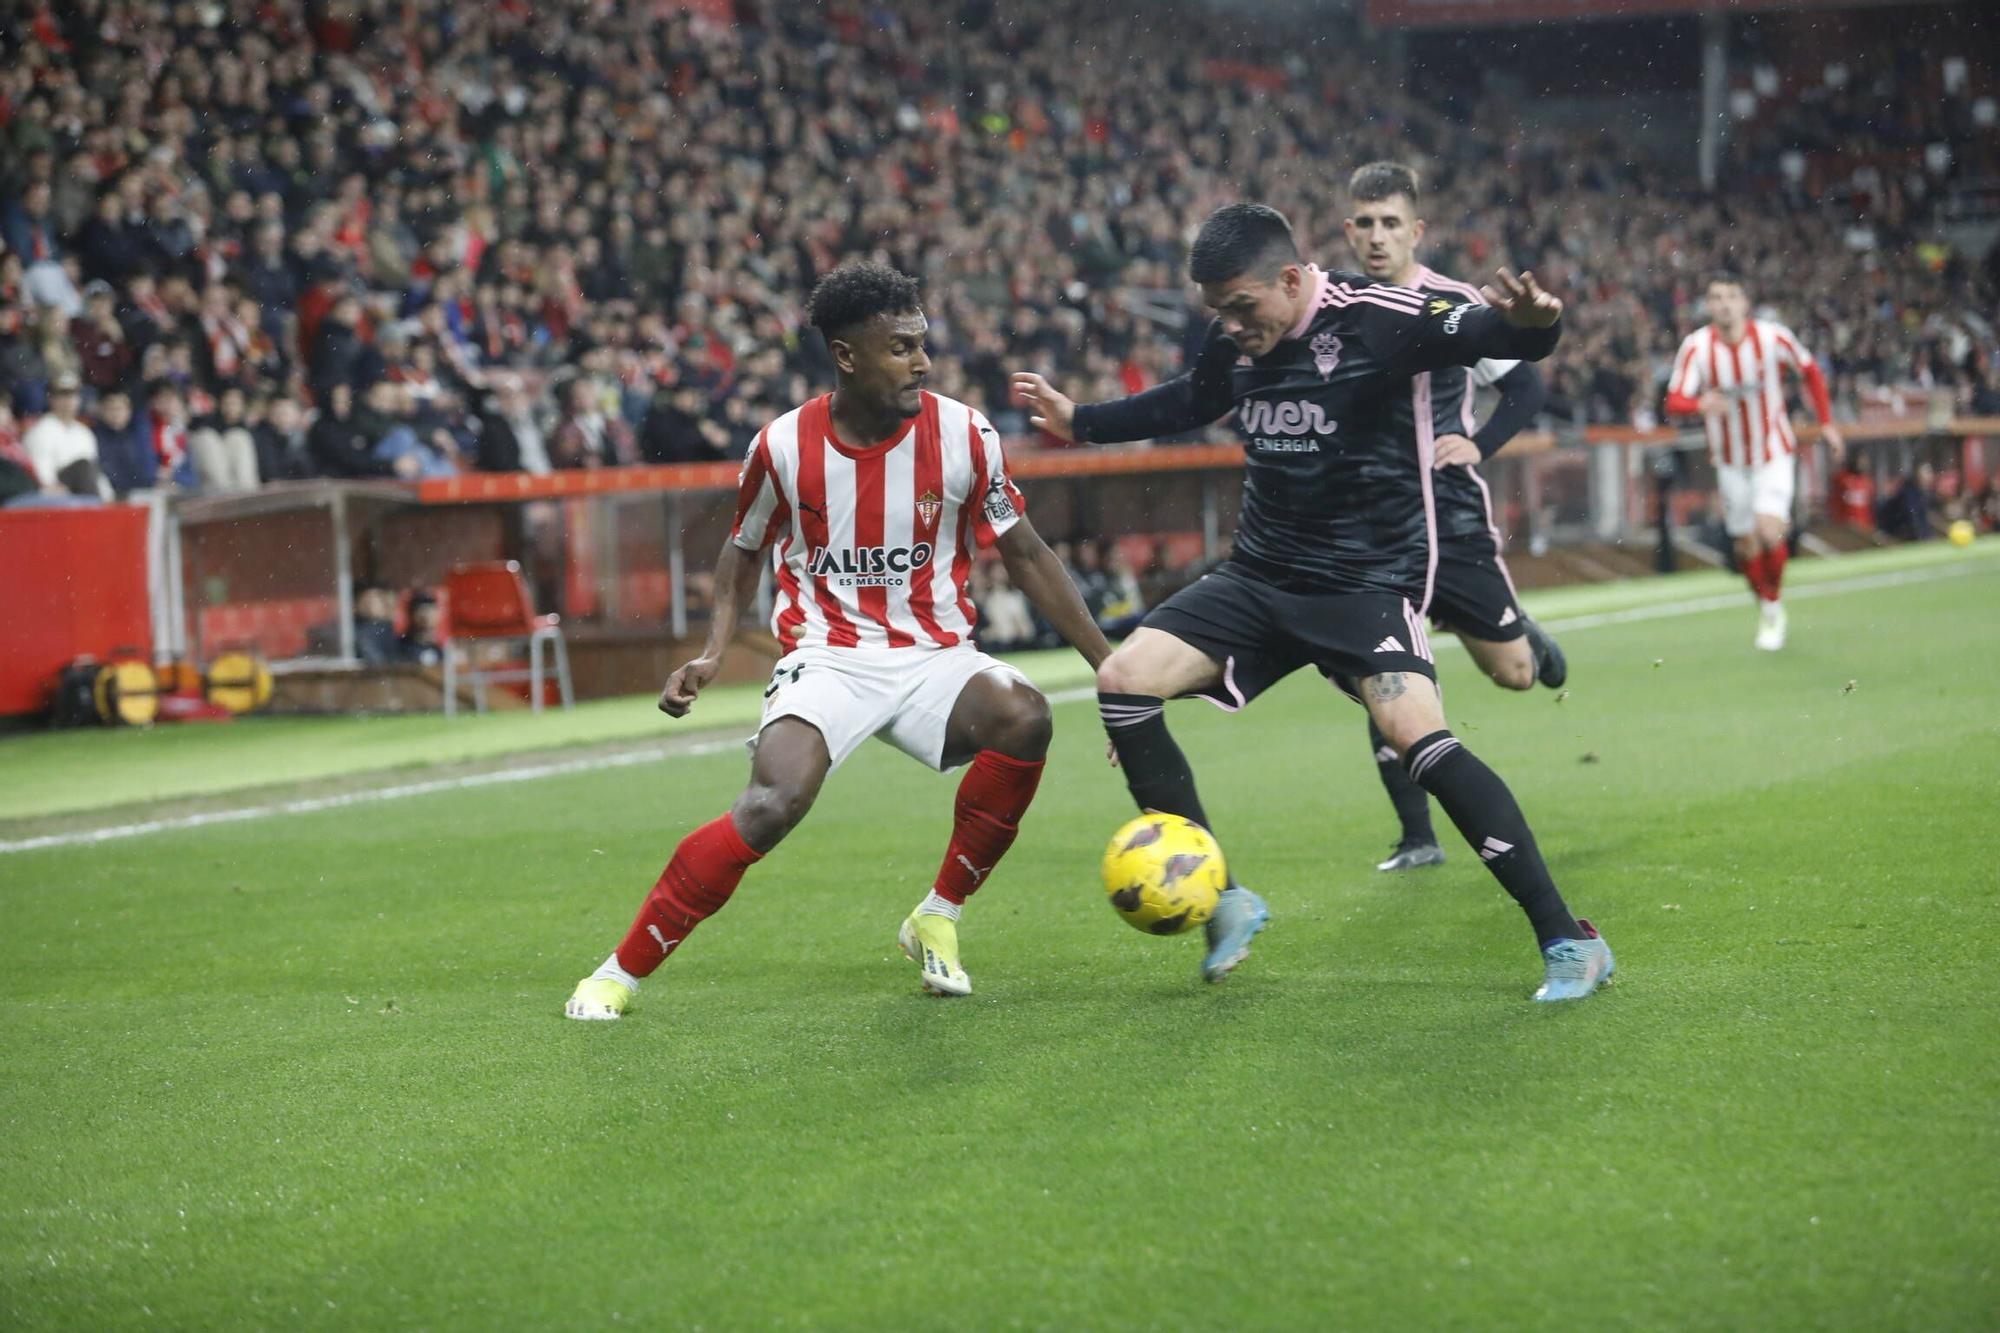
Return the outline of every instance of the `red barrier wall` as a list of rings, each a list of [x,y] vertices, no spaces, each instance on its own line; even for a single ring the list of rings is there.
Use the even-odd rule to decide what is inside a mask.
[[[100,508],[8,510],[0,513],[0,714],[32,713],[44,708],[59,671],[81,653],[103,658],[118,649],[133,649],[150,659],[152,650],[147,579],[147,510],[119,504]]]

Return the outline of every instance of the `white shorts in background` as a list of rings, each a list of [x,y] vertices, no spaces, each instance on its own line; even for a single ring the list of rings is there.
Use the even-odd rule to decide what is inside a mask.
[[[1747,536],[1755,530],[1755,516],[1762,515],[1783,520],[1789,526],[1793,513],[1796,459],[1791,455],[1783,455],[1756,466],[1722,465],[1717,467],[1717,479],[1723,510],[1725,532],[1732,537]]]
[[[796,717],[817,727],[826,742],[834,768],[838,768],[868,737],[875,736],[932,768],[942,772],[948,722],[960,693],[975,676],[994,670],[1027,684],[1020,672],[969,645],[948,648],[800,648],[780,659],[767,689],[759,733],[779,718]]]

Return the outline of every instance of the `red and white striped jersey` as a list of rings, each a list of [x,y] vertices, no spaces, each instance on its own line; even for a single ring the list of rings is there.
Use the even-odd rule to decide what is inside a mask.
[[[1751,319],[1741,340],[1731,345],[1713,325],[1701,327],[1684,339],[1677,354],[1666,404],[1668,412],[1687,416],[1698,412],[1701,394],[1713,389],[1729,400],[1727,413],[1704,419],[1712,459],[1717,465],[1753,466],[1795,454],[1797,441],[1787,408],[1782,369],[1790,366],[1806,384],[1822,423],[1830,418],[1824,378],[1812,356],[1786,327],[1773,321]]]
[[[925,392],[921,410],[896,437],[858,448],[837,438],[831,420],[831,395],[821,396],[765,426],[745,462],[732,538],[746,552],[772,546],[777,588],[772,629],[787,651],[804,646],[949,648],[969,639],[977,617],[969,592],[974,550],[990,546],[1019,521],[1026,503],[1008,475],[998,434],[980,413],[954,400]]]

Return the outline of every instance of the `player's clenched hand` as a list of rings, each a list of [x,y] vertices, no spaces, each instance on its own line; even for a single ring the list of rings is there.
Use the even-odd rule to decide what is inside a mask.
[[[1071,399],[1057,390],[1041,375],[1030,372],[1016,372],[1011,377],[1011,387],[1015,401],[1029,410],[1031,425],[1067,441],[1074,441],[1073,420],[1075,405]]]
[[[1699,411],[1706,417],[1713,418],[1727,415],[1730,404],[1728,397],[1713,388],[1704,392],[1698,400]]]
[[[1480,449],[1473,440],[1461,434],[1447,434],[1435,438],[1434,467],[1439,469],[1460,464],[1475,464],[1481,461]]]
[[[660,710],[676,718],[687,715],[700,691],[713,679],[719,667],[719,659],[702,656],[687,663],[671,674],[657,703]]]
[[[1521,328],[1546,328],[1556,324],[1564,306],[1560,299],[1540,288],[1531,272],[1524,271],[1517,277],[1504,267],[1497,270],[1493,281],[1482,288],[1482,294],[1489,304],[1499,310],[1508,323]]]

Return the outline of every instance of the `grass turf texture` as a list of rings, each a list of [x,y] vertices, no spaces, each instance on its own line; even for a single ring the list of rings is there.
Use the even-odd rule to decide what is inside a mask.
[[[1460,654],[1443,665],[1456,730],[1515,786],[1565,889],[1619,951],[1620,983],[1579,1006],[1528,1005],[1539,970],[1524,923],[1460,843],[1444,869],[1395,880],[1368,869],[1392,835],[1357,711],[1303,676],[1235,718],[1186,704],[1171,711],[1237,869],[1272,901],[1275,925],[1226,987],[1197,983],[1198,939],[1150,940],[1118,924],[1093,881],[1100,843],[1130,812],[1086,704],[1063,705],[1050,775],[1018,847],[966,915],[970,1000],[926,1000],[892,936],[937,863],[952,786],[879,746],[838,774],[811,818],[615,1025],[566,1024],[560,1001],[616,938],[676,837],[727,804],[744,773],[738,753],[0,859],[0,1326],[579,1327],[618,1320],[700,1327],[1542,1326],[1552,1310],[1610,1327],[1958,1327],[1990,1325],[2000,1298],[1991,1238],[2000,1232],[2000,1075],[1991,1056],[1997,891],[1982,825],[1999,782],[2000,563],[1962,577],[1798,602],[1785,654],[1753,654],[1749,606],[1573,633],[1571,697],[1506,695],[1475,680]]]

